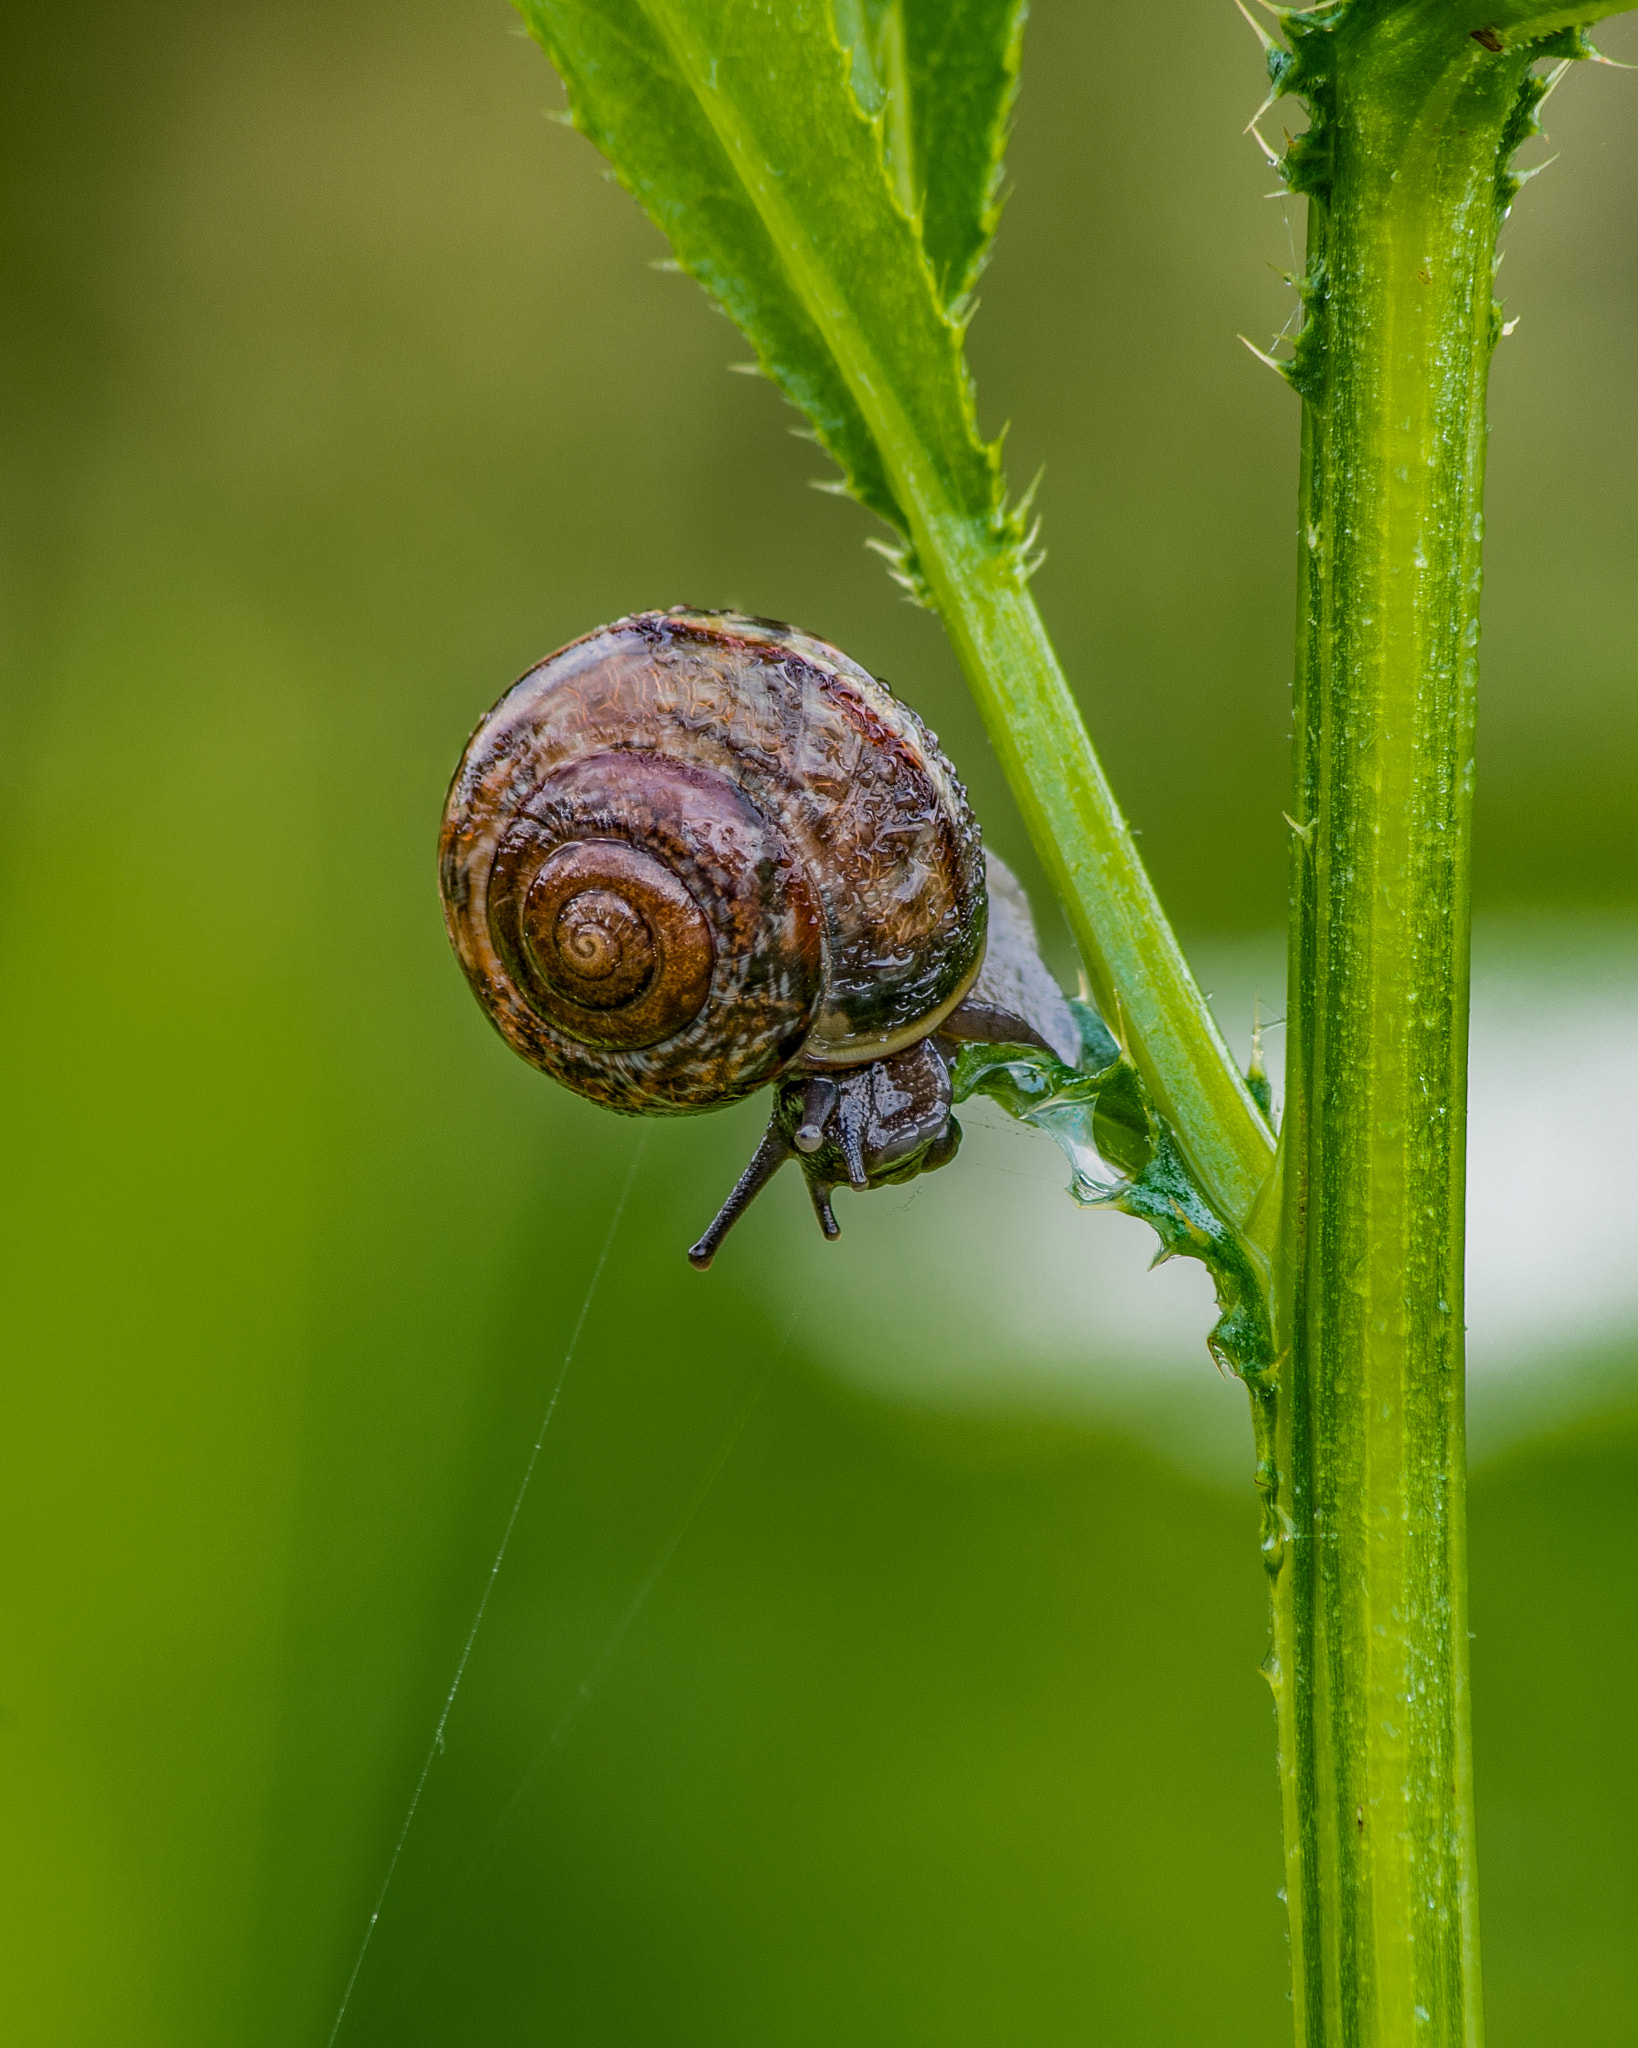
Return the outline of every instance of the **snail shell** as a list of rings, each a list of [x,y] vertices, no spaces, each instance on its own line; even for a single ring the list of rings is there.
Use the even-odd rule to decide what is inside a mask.
[[[444,814],[440,870],[450,937],[481,1004],[522,1057],[589,1099],[629,1113],[691,1113],[730,1104],[796,1066],[815,1072],[850,1068],[916,1045],[961,1002],[985,955],[986,901],[980,834],[955,774],[917,717],[839,650],[781,625],[734,614],[678,610],[626,618],[562,649],[525,675],[478,726],[455,776]]]
[[[1039,956],[1024,892],[992,855],[987,862],[964,792],[933,736],[883,685],[833,647],[766,619],[682,610],[628,617],[562,649],[525,675],[481,723],[468,745],[446,801],[440,852],[444,909],[453,946],[486,1013],[523,1058],[590,1100],[630,1113],[701,1113],[777,1083],[770,1125],[744,1175],[689,1258],[703,1268],[754,1196],[790,1157],[799,1159],[826,1237],[838,1234],[829,1194],[908,1179],[952,1160],[961,1136],[951,1110],[954,1043],[962,1037],[1046,1045],[1073,1065],[1080,1039],[1073,1017]]]

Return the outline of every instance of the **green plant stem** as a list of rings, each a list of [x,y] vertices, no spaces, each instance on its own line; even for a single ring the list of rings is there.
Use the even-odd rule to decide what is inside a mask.
[[[1034,843],[1065,908],[1099,1008],[1128,1049],[1207,1197],[1265,1269],[1276,1214],[1267,1198],[1273,1160],[1272,1138],[1185,962],[1094,751],[1032,598],[1020,583],[1012,557],[998,555],[985,536],[960,528],[937,535],[916,531],[917,552]]]
[[[1289,1532],[1275,1580],[1272,1676],[1278,1701],[1297,2038],[1303,2048],[1476,2048],[1481,2032],[1468,1694],[1463,1359],[1463,1222],[1471,804],[1483,469],[1498,181],[1513,146],[1529,51],[1492,51],[1452,24],[1448,6],[1359,5],[1326,40],[1314,140],[1332,153],[1310,188],[1310,313],[1293,378],[1305,392],[1288,1059],[1275,1308],[1283,1361],[1276,1422],[1277,1485]]]
[[[905,508],[917,564],[949,633],[1035,847],[1062,901],[1098,1006],[1135,1063],[1205,1195],[1242,1240],[1261,1276],[1267,1274],[1278,1213],[1273,1188],[1274,1139],[1192,976],[1101,767],[1022,571],[1020,548],[1011,533],[953,506],[885,385],[854,371],[853,392],[874,433],[897,501]],[[814,288],[808,298],[821,324],[835,332],[838,359],[856,365],[860,351],[844,344],[847,320],[842,301]]]
[[[1185,961],[1092,745],[1021,569],[1021,550],[1012,534],[953,506],[884,384],[853,372],[856,401],[872,428],[897,500],[906,510],[915,559],[947,628],[1034,845],[1065,908],[1098,1007],[1129,1052],[1203,1191],[1220,1215],[1239,1232],[1256,1267],[1266,1275],[1278,1214],[1271,1198],[1274,1139]],[[857,365],[860,351],[844,344],[846,310],[815,288],[808,297],[822,325],[835,330],[837,358]]]

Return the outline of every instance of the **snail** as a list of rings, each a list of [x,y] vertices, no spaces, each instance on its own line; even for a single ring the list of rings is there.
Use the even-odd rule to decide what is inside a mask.
[[[680,608],[629,616],[573,642],[530,670],[477,726],[449,789],[440,842],[440,882],[450,940],[484,1011],[522,1058],[587,1099],[628,1114],[692,1114],[717,1109],[772,1084],[775,1106],[757,1152],[689,1259],[703,1269],[754,1197],[790,1157],[800,1162],[824,1236],[839,1236],[830,1195],[900,1182],[949,1163],[961,1140],[952,1109],[952,1063],[962,1038],[1037,1044],[1074,1064],[1080,1039],[1069,1007],[1040,958],[1023,891],[982,842],[964,792],[932,733],[877,680],[833,646],[766,619]]]

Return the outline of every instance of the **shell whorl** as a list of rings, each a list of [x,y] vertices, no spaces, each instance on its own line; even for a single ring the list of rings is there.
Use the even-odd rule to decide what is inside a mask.
[[[839,651],[787,628],[737,615],[680,611],[635,615],[575,642],[527,673],[474,733],[448,796],[441,845],[441,878],[450,936],[481,1002],[516,1051],[578,1092],[620,1110],[688,1112],[734,1101],[792,1067],[848,1067],[917,1041],[959,1001],[983,959],[986,908],[979,834],[955,775],[915,716]]]
[[[715,956],[710,927],[686,887],[662,860],[620,841],[592,839],[561,843],[537,869],[519,903],[507,906],[516,920],[516,953],[546,1008],[564,1031],[584,1043],[639,1048],[657,1043],[686,1027],[705,1005]]]

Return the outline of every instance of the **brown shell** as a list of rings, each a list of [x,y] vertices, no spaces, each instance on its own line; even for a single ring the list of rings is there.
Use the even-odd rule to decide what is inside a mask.
[[[478,726],[450,789],[441,838],[441,882],[450,937],[482,1005],[519,1054],[580,1093],[621,1110],[690,1112],[736,1100],[790,1068],[850,1067],[924,1038],[960,1000],[983,960],[987,899],[978,829],[951,768],[915,715],[837,649],[767,620],[679,610],[626,618],[562,649],[525,675]]]

